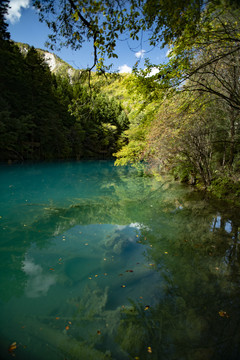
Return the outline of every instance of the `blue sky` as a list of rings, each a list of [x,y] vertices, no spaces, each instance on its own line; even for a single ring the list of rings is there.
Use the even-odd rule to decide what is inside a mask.
[[[26,43],[36,48],[40,48],[49,51],[44,44],[48,39],[49,29],[45,23],[41,23],[38,19],[38,15],[31,5],[31,0],[10,0],[10,4],[11,8],[7,17],[7,21],[9,25],[8,30],[10,33],[13,41]],[[148,57],[155,65],[166,61],[166,56],[167,50],[156,48],[152,50],[148,45],[146,41],[143,41],[141,45],[137,43],[130,44],[126,41],[119,41],[116,51],[118,55],[118,59],[109,59],[108,64],[113,63],[113,66],[112,70],[122,72],[131,72],[131,70],[136,61],[140,59],[140,66],[144,68],[144,58]],[[54,51],[58,56],[75,68],[85,68],[92,65],[93,61],[93,51],[91,43],[85,43],[83,47],[78,51],[74,51],[69,48],[62,48],[60,52]]]

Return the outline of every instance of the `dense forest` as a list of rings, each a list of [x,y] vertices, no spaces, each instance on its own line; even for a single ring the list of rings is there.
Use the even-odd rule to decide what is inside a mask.
[[[19,46],[10,41],[6,32],[1,31],[0,64],[1,71],[0,78],[0,160],[5,161],[15,161],[49,159],[79,158],[108,158],[122,146],[120,137],[121,133],[128,128],[128,118],[120,103],[116,100],[105,95],[95,83],[94,88],[88,87],[86,79],[89,75],[83,72],[76,80],[66,76],[54,75],[50,71],[41,54],[32,47],[25,54],[20,50]]]
[[[36,50],[32,47],[24,56],[20,51],[18,46],[8,41],[2,40],[0,62],[1,60],[1,92],[0,99],[1,105],[0,140],[0,153],[1,160],[51,159],[93,157],[110,157],[114,151],[119,150],[119,135],[128,127],[128,119],[120,104],[115,99],[110,99],[101,92],[89,89],[79,81],[71,84],[69,78],[52,75],[50,70]]]
[[[240,197],[240,161],[240,64],[239,60],[240,46],[240,9],[237,1],[176,1],[178,7],[170,7],[171,1],[160,2],[131,0],[123,3],[122,7],[111,1],[66,1],[58,17],[49,26],[56,30],[56,22],[67,44],[78,49],[85,36],[94,40],[94,65],[72,78],[52,74],[40,54],[33,47],[24,55],[10,39],[4,19],[4,14],[7,10],[8,1],[4,1],[1,7],[1,33],[0,64],[1,68],[0,117],[0,160],[11,160],[67,158],[108,158],[115,156],[117,165],[131,164],[146,172],[156,174],[165,173],[172,174],[175,178],[211,191],[220,197],[227,196]],[[118,34],[128,30],[131,38],[137,39],[141,31],[151,30],[150,42],[152,46],[169,45],[168,64],[152,64],[147,60],[144,69],[139,69],[137,64],[132,74],[123,76],[110,74],[104,66],[104,53],[113,58],[117,56],[114,51]],[[43,20],[52,11],[54,1],[34,1]],[[95,19],[99,13],[107,14],[101,24]],[[91,72],[94,66],[97,72],[92,77]],[[58,34],[50,38],[56,43]],[[63,14],[68,21],[63,22]],[[132,3],[129,8],[125,3]]]

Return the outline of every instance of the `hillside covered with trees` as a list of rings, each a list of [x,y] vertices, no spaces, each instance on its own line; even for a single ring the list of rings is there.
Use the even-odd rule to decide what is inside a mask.
[[[86,158],[110,158],[114,152],[120,149],[122,144],[120,136],[128,126],[128,118],[119,101],[105,95],[97,84],[93,88],[89,87],[86,78],[88,74],[79,72],[72,77],[68,76],[68,71],[56,74],[52,73],[46,63],[42,53],[31,47],[26,51],[22,51],[20,44],[17,45],[10,40],[3,21],[1,22],[0,70],[0,161],[12,161],[58,159],[71,158],[75,159]],[[1,4],[1,15],[2,21],[5,9]]]
[[[240,9],[237,1],[232,0],[177,0],[175,6],[171,6],[171,1],[131,0],[120,3],[113,1],[62,1],[59,12],[54,12],[54,0],[34,1],[42,20],[47,20],[49,13],[56,17],[48,26],[54,31],[50,38],[53,49],[60,37],[64,37],[65,43],[75,49],[80,48],[85,39],[93,39],[94,62],[92,67],[71,78],[67,76],[52,74],[40,55],[33,47],[24,55],[9,39],[4,18],[8,1],[4,1],[1,7],[1,42],[0,59],[1,63],[0,122],[0,160],[50,159],[55,158],[107,158],[115,156],[117,165],[131,164],[152,173],[170,173],[177,179],[207,189],[222,197],[231,194],[235,197],[240,196],[240,65],[239,61],[240,45]],[[169,46],[169,60],[167,64],[152,64],[147,60],[144,69],[139,69],[137,64],[133,74],[124,76],[110,74],[104,64],[104,57],[116,58],[115,47],[119,35],[128,32],[130,38],[138,39],[143,31],[148,31],[151,46]],[[156,75],[151,75],[154,68]]]

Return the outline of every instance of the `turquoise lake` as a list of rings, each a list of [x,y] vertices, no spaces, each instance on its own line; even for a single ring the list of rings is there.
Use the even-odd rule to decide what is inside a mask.
[[[0,347],[1,359],[32,360],[95,360],[108,359],[123,360],[127,359],[182,360],[240,360],[240,213],[238,208],[214,199],[189,187],[163,179],[159,181],[150,177],[141,177],[134,168],[116,167],[112,161],[30,163],[14,165],[0,165]]]

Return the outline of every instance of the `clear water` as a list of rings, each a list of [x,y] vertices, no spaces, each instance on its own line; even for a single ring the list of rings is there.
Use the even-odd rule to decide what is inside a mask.
[[[90,360],[113,359],[120,360],[131,359],[198,360],[217,359],[231,360],[240,358],[240,309],[239,239],[240,225],[239,209],[209,199],[187,187],[162,181],[140,177],[134,169],[114,167],[112,162],[91,162],[78,162],[47,163],[0,166],[0,341],[1,359],[15,358],[21,360],[43,359],[48,360],[69,359]]]

